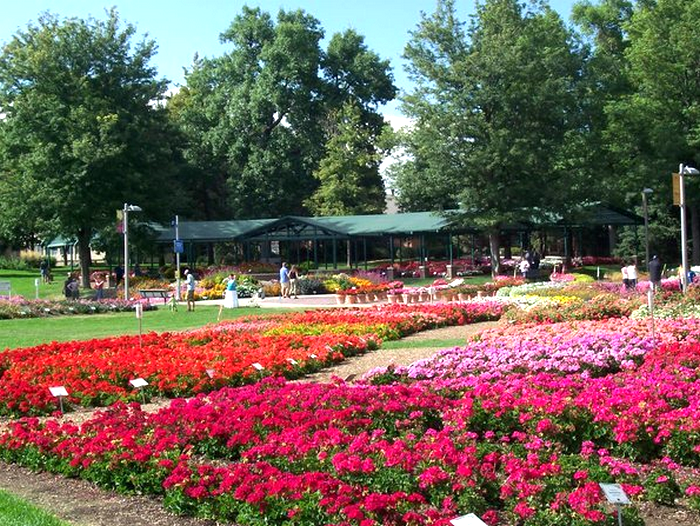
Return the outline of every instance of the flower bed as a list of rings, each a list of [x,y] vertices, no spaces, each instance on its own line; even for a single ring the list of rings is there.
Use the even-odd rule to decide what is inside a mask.
[[[451,518],[474,511],[490,525],[554,526],[564,524],[578,526],[613,524],[615,520],[596,483],[619,481],[630,496],[668,504],[685,495],[688,503],[698,505],[700,450],[700,345],[675,343],[655,349],[640,368],[593,379],[560,371],[548,373],[483,374],[449,380],[378,386],[295,384],[270,379],[251,386],[223,389],[188,401],[178,400],[153,415],[141,412],[137,404],[115,406],[80,426],[30,418],[14,424],[0,438],[0,455],[4,459],[83,478],[120,490],[163,495],[166,506],[177,512],[209,517],[224,522],[250,525],[277,524],[379,526],[436,524],[447,526]],[[623,509],[623,524],[641,525],[633,505]]]
[[[447,324],[458,324],[498,318],[504,309],[499,305],[452,306],[437,305],[424,308],[405,306],[388,306],[360,311],[316,311],[267,318],[257,317],[183,333],[146,334],[140,341],[136,335],[81,342],[52,343],[29,348],[10,350],[0,355],[0,414],[45,413],[56,406],[48,390],[50,386],[64,385],[70,394],[67,403],[85,405],[105,405],[120,399],[135,399],[137,395],[127,382],[140,376],[151,384],[144,390],[146,395],[187,396],[224,386],[254,382],[267,375],[282,375],[292,378],[376,346],[379,339],[393,339],[421,330]],[[207,369],[216,371],[213,379],[207,375]],[[256,369],[252,364],[259,364],[263,369]]]
[[[10,299],[0,299],[0,319],[32,318],[69,315],[100,314],[114,312],[134,311],[134,303],[129,301],[108,299],[96,301],[84,300],[62,300],[58,301],[48,300],[28,300],[17,296]],[[144,310],[156,310],[155,306],[144,303]]]
[[[586,376],[600,376],[624,368],[635,368],[647,352],[660,343],[671,343],[681,340],[700,341],[700,320],[665,320],[657,323],[655,339],[652,339],[651,323],[626,319],[614,319],[601,321],[585,321],[543,325],[515,326],[484,331],[474,341],[463,347],[442,350],[429,359],[421,361],[399,371],[414,379],[439,378],[459,378],[465,375],[483,374],[495,376],[523,371],[560,371],[568,374],[582,373]]]

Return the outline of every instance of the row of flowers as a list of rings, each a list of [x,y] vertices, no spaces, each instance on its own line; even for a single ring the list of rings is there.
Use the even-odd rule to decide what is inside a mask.
[[[174,511],[248,525],[287,524],[355,526],[449,524],[449,520],[468,511],[478,514],[490,525],[554,526],[564,524],[578,526],[614,524],[597,482],[620,482],[630,496],[670,505],[683,496],[690,505],[700,507],[700,391],[698,328],[679,324],[669,340],[686,339],[655,347],[634,370],[623,368],[627,355],[610,354],[618,372],[591,379],[564,369],[548,372],[514,371],[504,363],[493,363],[485,373],[478,367],[455,378],[390,385],[297,384],[271,379],[239,388],[225,388],[187,401],[179,399],[153,415],[142,412],[137,404],[115,406],[81,425],[29,418],[10,425],[0,439],[0,454],[4,459],[83,478],[122,490],[163,495],[166,505]],[[640,524],[634,507],[625,507],[623,524]],[[631,331],[623,337],[634,341]]]
[[[440,304],[424,309],[411,306],[388,306],[357,312],[332,310],[307,312],[269,318],[256,317],[185,333],[150,333],[142,337],[126,336],[79,342],[51,343],[29,348],[9,350],[0,355],[0,413],[12,414],[43,413],[56,406],[47,388],[63,384],[70,394],[68,403],[84,405],[105,405],[120,399],[135,399],[137,395],[129,385],[129,379],[145,378],[150,384],[144,391],[146,395],[186,396],[228,385],[238,385],[255,381],[267,375],[281,375],[291,378],[376,347],[380,339],[395,339],[414,332],[446,324],[458,324],[499,318],[503,310],[501,305],[455,305]]]
[[[19,295],[14,297],[0,299],[0,320],[5,319],[31,318],[70,315],[98,314],[129,311],[134,309],[133,303],[122,300],[112,299],[106,299],[97,301],[85,300],[46,300],[42,299],[36,300],[25,299]],[[152,305],[144,304],[144,310],[155,309]]]

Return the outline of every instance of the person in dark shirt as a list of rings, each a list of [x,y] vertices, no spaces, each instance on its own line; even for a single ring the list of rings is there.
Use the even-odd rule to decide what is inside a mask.
[[[648,265],[649,277],[653,287],[655,290],[660,287],[661,283],[662,271],[662,267],[661,262],[657,255],[653,255],[652,259],[649,261]]]

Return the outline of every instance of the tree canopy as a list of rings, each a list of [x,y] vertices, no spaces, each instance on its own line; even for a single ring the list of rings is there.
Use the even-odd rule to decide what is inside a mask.
[[[362,37],[352,30],[333,35],[325,52],[320,46],[324,33],[318,20],[303,11],[279,11],[276,20],[258,8],[245,7],[220,38],[233,49],[220,57],[196,61],[187,77],[187,84],[176,98],[177,110],[175,119],[189,139],[184,154],[206,181],[220,191],[219,200],[212,216],[243,218],[306,213],[305,203],[320,183],[313,175],[327,151],[327,143],[337,128],[333,122],[346,104],[355,105],[360,125],[354,128],[373,156],[375,150],[371,143],[385,125],[377,106],[392,99],[396,93],[388,61],[382,60],[367,48]],[[378,176],[364,181],[381,186]],[[378,163],[372,168],[378,174]]]
[[[530,217],[535,209],[557,209],[565,205],[572,187],[567,152],[568,140],[579,128],[577,88],[582,61],[572,35],[555,11],[533,3],[525,7],[515,0],[489,0],[477,6],[476,14],[468,27],[456,17],[454,0],[439,0],[435,14],[425,15],[404,51],[409,63],[408,70],[418,87],[403,98],[403,110],[416,121],[407,145],[412,155],[411,168],[398,171],[399,203],[430,208],[448,204],[460,208],[471,222],[492,231],[492,253],[497,254],[497,231],[508,223]],[[420,185],[411,180],[419,176],[426,187],[444,189],[449,197],[439,196],[432,200],[409,193]]]
[[[156,78],[156,71],[149,63],[156,50],[155,42],[144,40],[134,44],[135,27],[121,24],[116,11],[111,10],[105,20],[60,19],[50,14],[41,15],[37,22],[18,32],[3,48],[0,57],[0,107],[4,116],[0,124],[0,200],[7,204],[0,210],[0,232],[12,237],[21,233],[73,235],[79,240],[84,279],[88,277],[89,243],[95,230],[115,222],[115,210],[122,208],[124,202],[138,203],[154,217],[160,208],[157,201],[165,198],[162,190],[171,153],[168,149],[168,123],[163,110],[152,103],[163,97],[167,81]]]

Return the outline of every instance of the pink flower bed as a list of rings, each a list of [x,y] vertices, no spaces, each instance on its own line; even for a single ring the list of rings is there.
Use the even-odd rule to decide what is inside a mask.
[[[397,372],[406,374],[412,379],[441,378],[458,378],[468,375],[480,374],[498,376],[520,371],[557,371],[565,373],[582,373],[586,376],[603,374],[621,369],[633,369],[640,363],[647,352],[660,343],[669,343],[680,340],[700,341],[700,319],[656,320],[656,342],[652,340],[650,320],[632,320],[624,318],[598,321],[581,321],[539,325],[501,327],[483,332],[473,341],[464,346],[440,351],[430,358],[416,363]]]

